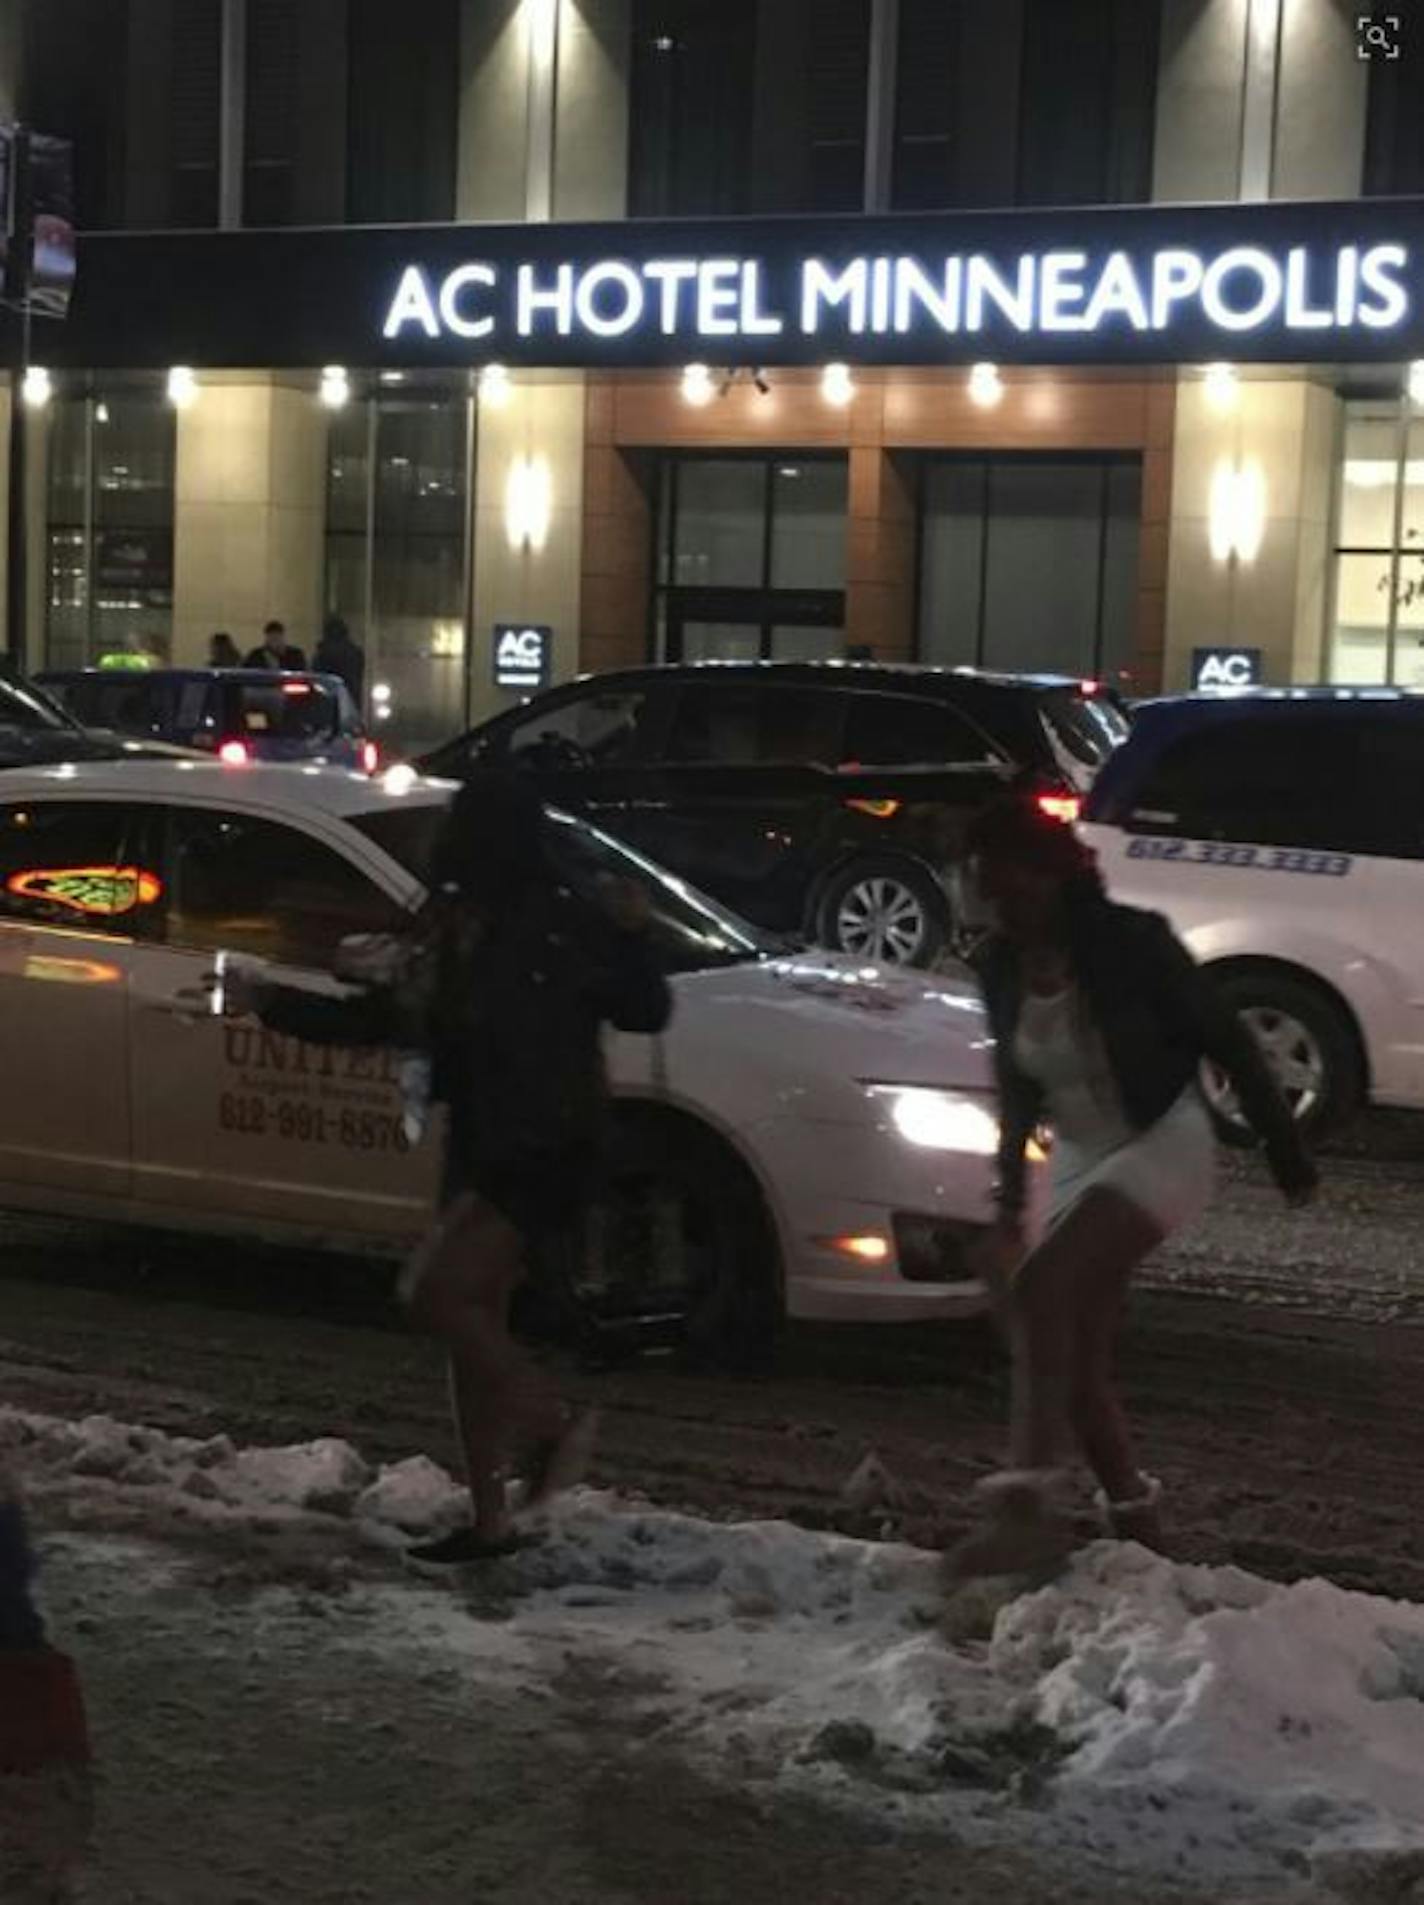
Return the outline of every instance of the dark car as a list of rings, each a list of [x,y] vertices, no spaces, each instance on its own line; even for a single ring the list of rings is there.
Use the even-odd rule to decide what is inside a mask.
[[[155,741],[143,742],[80,724],[59,702],[0,658],[0,769],[114,759],[129,755],[183,755],[189,751]]]
[[[534,773],[547,799],[584,813],[767,929],[811,939],[851,955],[898,963],[928,964],[959,926],[955,873],[971,817],[1018,772],[1037,775],[1049,810],[1069,820],[1099,767],[1128,730],[1119,708],[1092,683],[888,665],[774,662],[653,667],[589,677],[545,694],[422,758],[428,773],[460,778],[475,764],[511,761]]]
[[[92,669],[42,672],[36,679],[82,723],[213,753],[235,763],[253,759],[348,766],[372,773],[377,765],[376,745],[367,737],[354,701],[338,677],[310,672],[276,673],[249,669],[169,668],[140,671]]]

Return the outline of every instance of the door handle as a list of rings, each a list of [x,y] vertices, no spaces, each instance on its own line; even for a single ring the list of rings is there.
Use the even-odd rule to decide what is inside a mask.
[[[195,1024],[205,1018],[212,1016],[213,987],[208,986],[182,988],[167,997],[153,1001],[154,1009],[189,1024]]]

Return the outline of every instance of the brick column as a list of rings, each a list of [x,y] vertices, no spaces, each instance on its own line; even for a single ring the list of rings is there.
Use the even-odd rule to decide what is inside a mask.
[[[877,660],[912,660],[917,646],[914,622],[916,517],[912,459],[882,450],[878,445],[852,444],[849,455],[849,498],[847,528],[846,645],[868,645]]]

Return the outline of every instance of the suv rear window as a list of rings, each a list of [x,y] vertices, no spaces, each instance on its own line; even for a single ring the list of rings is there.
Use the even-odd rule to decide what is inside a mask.
[[[343,710],[337,694],[318,682],[278,677],[269,681],[225,682],[224,729],[231,737],[299,742],[328,740],[341,731]]]
[[[961,716],[940,702],[903,695],[858,693],[848,697],[848,712],[843,752],[844,764],[868,767],[925,766],[992,761],[1000,757],[983,736]]]
[[[1140,784],[1130,790],[1113,818],[1129,831],[1414,858],[1424,851],[1424,724],[1361,715],[1356,710],[1293,708],[1283,715],[1243,716],[1190,730],[1167,744]]]
[[[1040,711],[1050,734],[1080,765],[1096,770],[1128,736],[1131,726],[1118,707],[1101,695],[1089,695],[1069,689],[1053,689],[1040,696]]]

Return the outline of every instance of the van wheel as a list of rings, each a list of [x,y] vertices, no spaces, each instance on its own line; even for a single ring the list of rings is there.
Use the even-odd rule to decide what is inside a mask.
[[[1316,1134],[1343,1124],[1358,1110],[1364,1091],[1363,1064],[1353,1028],[1338,1007],[1311,983],[1272,971],[1244,971],[1215,980],[1221,1000],[1241,1017],[1261,1045],[1296,1120],[1307,1133]],[[1208,1061],[1202,1068],[1202,1088],[1222,1138],[1238,1147],[1253,1142],[1253,1136],[1243,1117],[1235,1094],[1220,1070]]]
[[[890,856],[870,856],[852,861],[831,878],[824,890],[817,913],[817,938],[826,948],[858,958],[889,965],[931,966],[943,950],[950,933],[950,909],[943,888],[928,868]]]
[[[612,1336],[631,1329],[643,1336],[660,1332],[675,1341],[690,1360],[761,1370],[774,1363],[783,1323],[780,1259],[772,1219],[752,1173],[718,1137],[691,1119],[627,1110],[618,1117],[608,1178],[589,1220],[583,1260],[572,1282],[575,1301],[596,1332]]]

